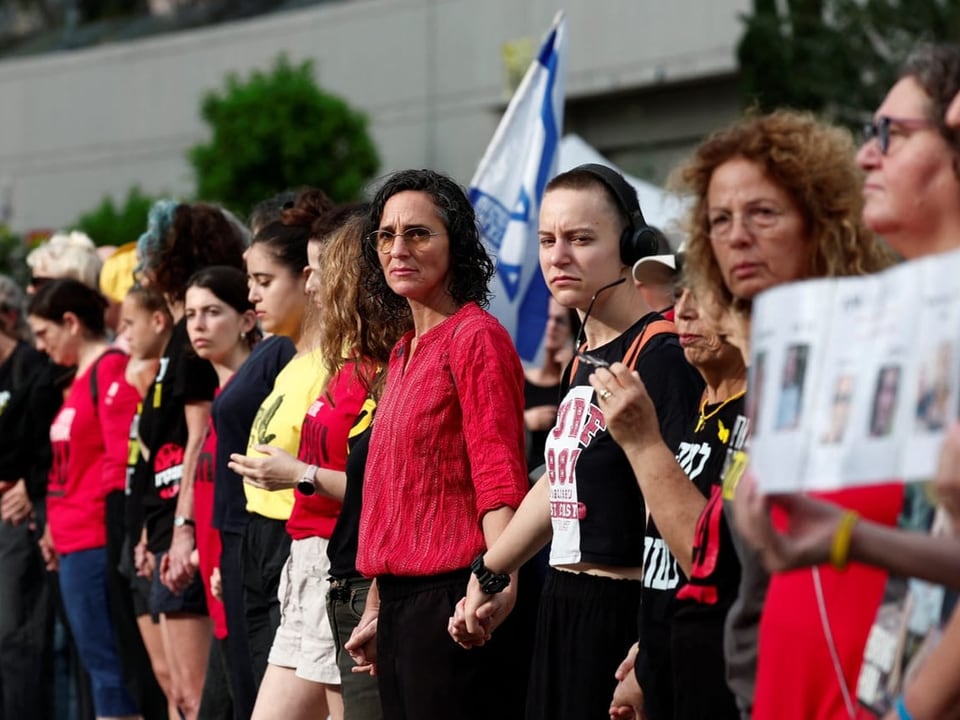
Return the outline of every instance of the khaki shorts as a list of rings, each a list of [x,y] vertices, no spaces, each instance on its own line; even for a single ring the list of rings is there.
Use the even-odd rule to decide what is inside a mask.
[[[329,587],[328,576],[330,566],[327,554],[328,540],[319,536],[292,541],[289,556],[281,574],[278,596],[281,606],[281,619],[268,660],[269,664],[294,669],[298,677],[317,683],[339,685],[341,681],[336,656],[336,647],[326,611],[326,600]]]

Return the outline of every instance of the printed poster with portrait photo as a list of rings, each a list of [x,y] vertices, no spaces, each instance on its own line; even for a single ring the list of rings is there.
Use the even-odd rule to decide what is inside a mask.
[[[812,281],[789,286],[789,292],[780,293],[777,288],[764,294],[765,301],[754,308],[751,334],[752,368],[750,391],[757,399],[747,403],[752,429],[751,467],[770,482],[763,487],[770,492],[787,491],[803,483],[809,452],[805,438],[810,436],[816,421],[810,409],[816,390],[822,382],[819,374],[828,326],[822,319],[830,307],[833,288],[829,283]]]
[[[858,349],[872,342],[876,331],[878,297],[882,286],[877,280],[863,283],[835,285],[830,308],[824,313],[830,320],[829,329],[825,334],[825,349],[821,379],[815,390],[812,409],[816,429],[808,436],[809,462],[803,488],[814,487],[823,490],[839,488],[845,484],[846,469],[856,441],[866,435],[868,396],[871,389],[867,381],[869,358]]]
[[[912,262],[873,276],[800,283],[776,288],[755,300],[753,337],[753,361],[766,369],[756,377],[763,431],[753,435],[753,470],[764,492],[837,489],[900,480],[907,481],[900,521],[901,529],[936,534],[945,530],[944,514],[936,509],[928,481],[934,476],[946,428],[960,417],[960,267],[960,251]],[[859,703],[878,717],[889,712],[895,699],[938,642],[952,607],[944,587],[891,575],[867,643],[856,693]],[[803,384],[817,383],[812,399],[803,391],[797,421],[791,419],[796,396],[786,378],[795,376],[798,347],[806,347]],[[819,344],[808,325],[813,293],[818,294],[824,306]],[[795,445],[789,452],[785,438]]]
[[[911,412],[905,389],[910,385],[915,372],[912,351],[915,344],[917,304],[920,280],[906,265],[889,272],[867,278],[857,278],[845,285],[852,287],[874,286],[873,302],[864,315],[868,337],[857,343],[847,342],[849,351],[860,354],[859,380],[862,385],[853,414],[852,438],[849,452],[843,470],[846,485],[875,483],[903,478],[902,465],[906,430],[910,423]]]
[[[763,492],[837,489],[899,480],[922,481],[933,477],[946,428],[960,416],[960,283],[960,251],[909,263],[872,276],[812,280],[779,286],[758,296],[753,305],[749,407],[754,415],[751,468]]]

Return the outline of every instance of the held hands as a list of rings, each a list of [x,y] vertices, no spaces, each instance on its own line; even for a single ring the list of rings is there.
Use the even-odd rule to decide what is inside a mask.
[[[181,593],[188,587],[196,571],[196,566],[193,561],[194,545],[194,528],[186,525],[179,527],[175,527],[173,531],[173,537],[169,551],[161,558],[160,573],[161,582],[173,593]]]
[[[33,506],[26,489],[26,484],[22,478],[14,482],[4,481],[0,483],[0,521],[17,526],[34,518]]]
[[[355,673],[368,673],[376,676],[377,648],[377,640],[376,636],[379,611],[379,605],[372,605],[368,603],[358,624],[354,629],[349,640],[343,645],[357,666],[351,669]]]
[[[256,445],[253,450],[265,454],[261,458],[232,453],[227,467],[244,477],[244,482],[252,486],[271,491],[294,488],[306,470],[307,465],[280,448],[268,445]]]
[[[602,410],[609,431],[621,447],[661,442],[659,423],[654,406],[637,372],[631,370],[618,361],[607,368],[598,368],[589,378],[589,382],[596,392],[599,405]]]
[[[558,409],[556,405],[543,405],[529,408],[524,411],[524,421],[527,428],[531,431],[541,431],[551,429],[555,422]]]
[[[134,547],[134,564],[138,576],[149,579],[152,579],[155,569],[155,556],[147,548],[146,540],[142,540]]]
[[[219,567],[214,567],[209,580],[211,595],[220,602],[223,602],[222,577]]]
[[[466,649],[482,646],[491,639],[494,630],[508,617],[516,602],[516,596],[514,576],[511,576],[511,583],[501,592],[494,595],[489,595],[483,592],[475,575],[471,574],[468,584],[466,596],[457,603],[454,614],[448,622],[448,632],[453,640]]]
[[[634,642],[625,658],[618,667],[615,673],[618,684],[615,689],[609,710],[610,719],[639,720],[644,720],[646,716],[643,711],[643,694],[635,675],[634,670],[636,659],[639,649],[638,644]]]
[[[43,534],[38,541],[38,543],[45,565],[46,571],[54,572],[58,570],[58,558],[53,542],[49,524],[45,526]]]

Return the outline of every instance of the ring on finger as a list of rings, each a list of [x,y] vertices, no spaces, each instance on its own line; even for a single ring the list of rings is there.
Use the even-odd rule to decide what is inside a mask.
[[[603,389],[598,395],[598,397],[601,401],[605,401],[611,397],[613,393],[607,389]]]

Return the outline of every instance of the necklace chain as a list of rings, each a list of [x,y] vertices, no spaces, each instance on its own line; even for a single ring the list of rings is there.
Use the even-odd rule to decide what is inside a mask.
[[[715,409],[708,414],[704,414],[707,404],[707,395],[705,389],[699,410],[699,418],[694,432],[700,432],[703,428],[708,420],[714,416],[724,407],[731,402],[744,396],[747,390],[741,390],[720,403]]]

